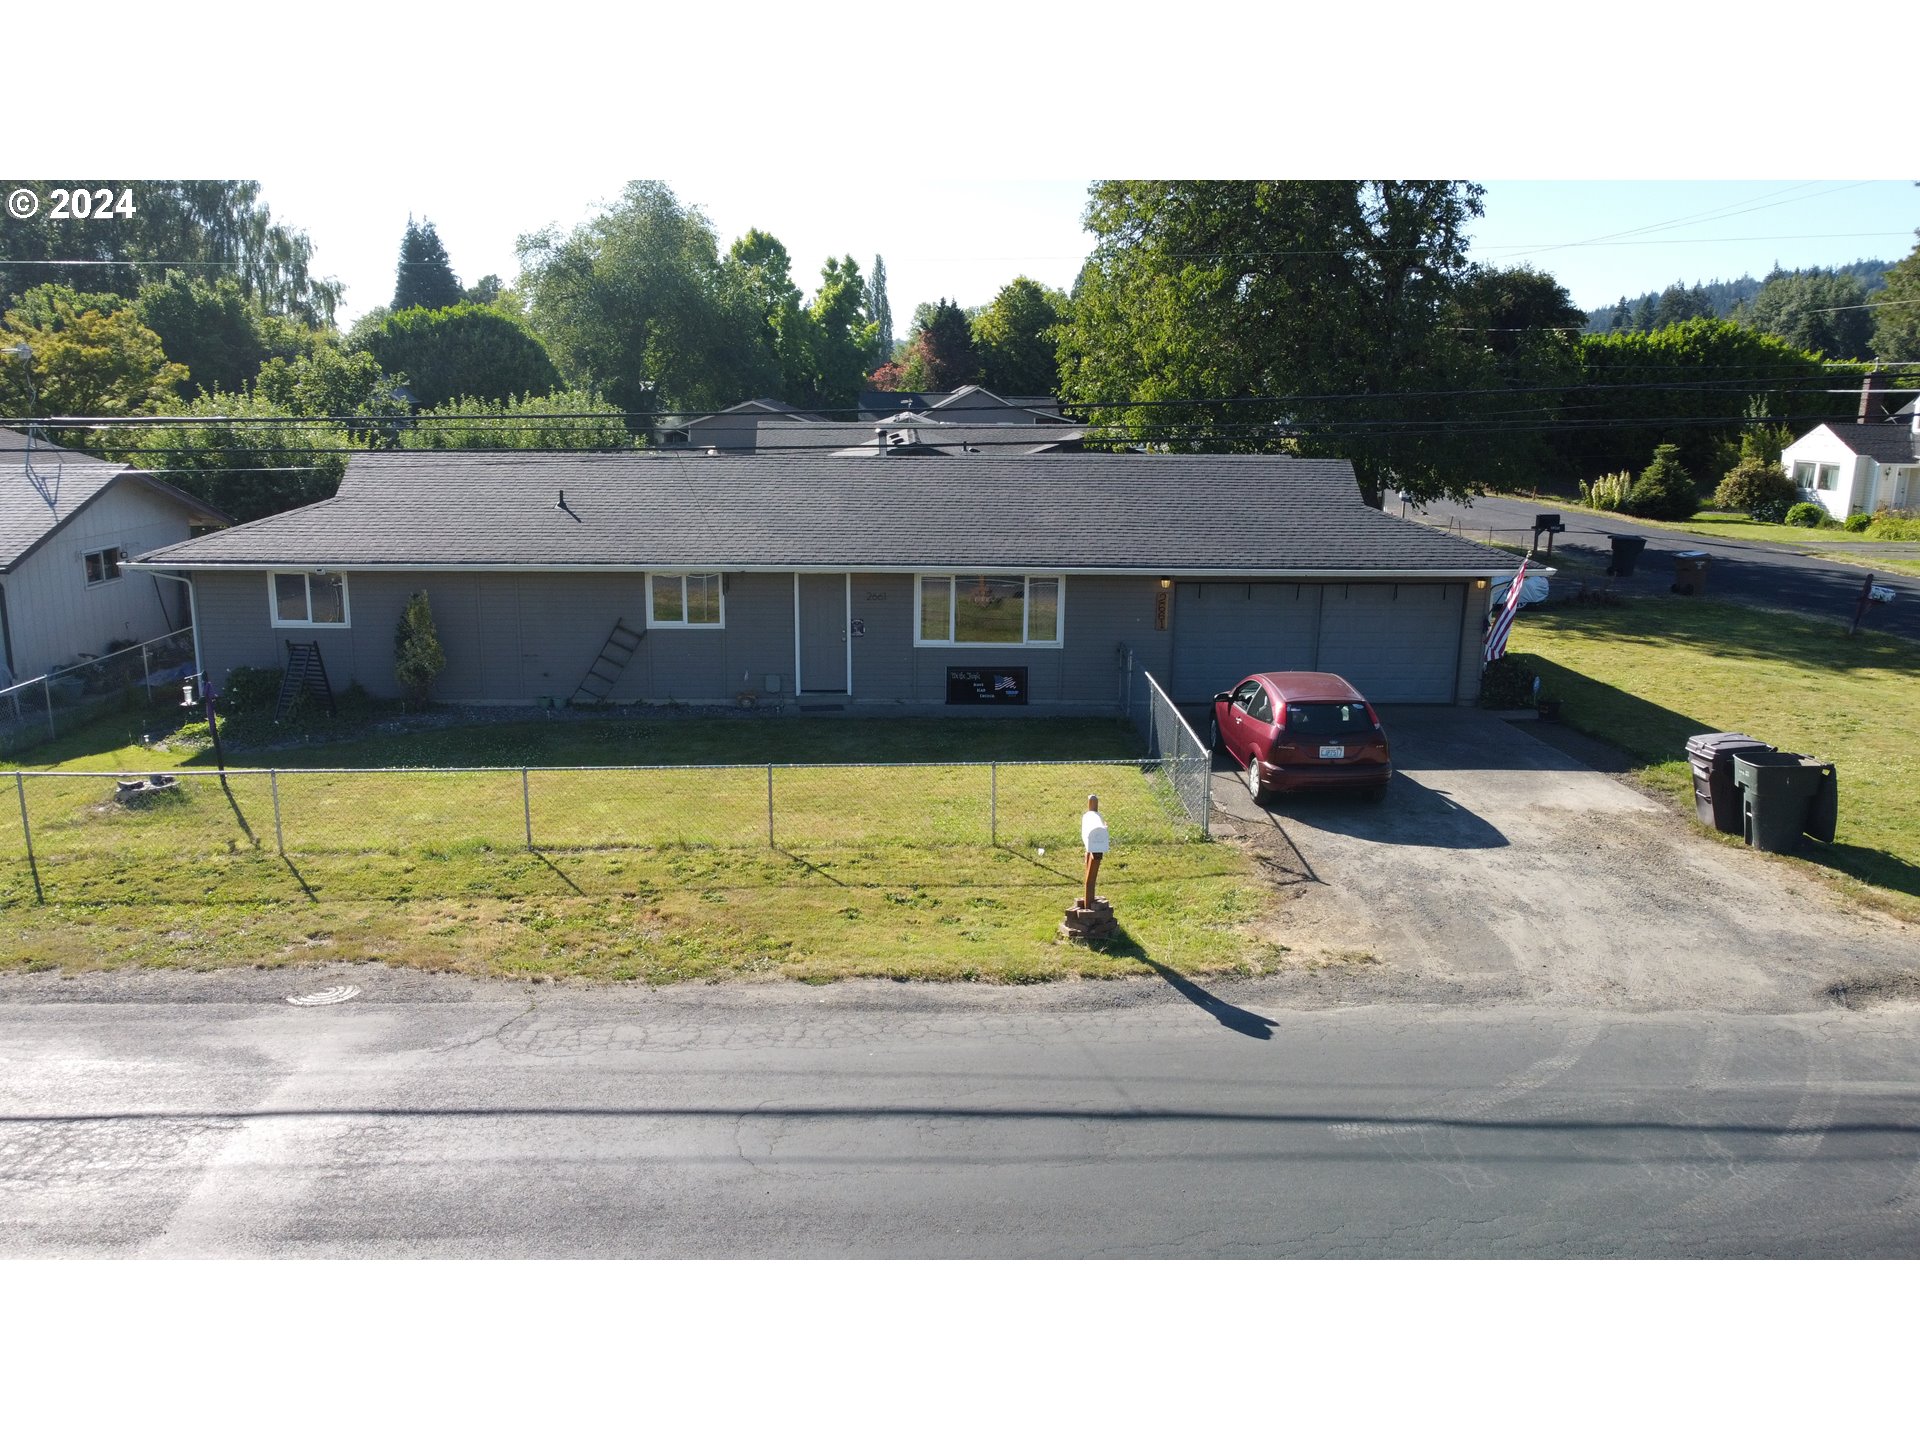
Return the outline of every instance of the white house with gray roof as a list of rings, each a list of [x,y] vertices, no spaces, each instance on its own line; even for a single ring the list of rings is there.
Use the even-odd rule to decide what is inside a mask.
[[[1257,456],[1057,455],[888,461],[817,454],[762,456],[389,452],[355,456],[334,499],[147,553],[137,567],[192,581],[202,668],[218,685],[235,666],[283,666],[290,642],[318,642],[332,683],[392,695],[394,628],[411,593],[427,592],[448,663],[434,690],[441,701],[531,703],[574,696],[597,667],[613,677],[590,692],[616,702],[798,702],[800,707],[902,713],[969,705],[1090,713],[1118,708],[1121,646],[1184,700],[1202,700],[1254,670],[1336,670],[1376,700],[1463,704],[1476,698],[1489,583],[1514,571],[1511,556],[1367,507],[1346,461]]]
[[[1920,507],[1920,414],[1899,419],[1856,424],[1824,423],[1796,440],[1782,452],[1782,464],[1800,491],[1800,498],[1820,504],[1837,519],[1882,510],[1906,511]]]
[[[124,563],[132,556],[187,539],[195,528],[229,523],[221,512],[146,473],[35,439],[30,458],[26,435],[0,428],[0,687],[106,652],[120,644],[157,638],[189,623],[185,587],[160,575],[133,573]]]

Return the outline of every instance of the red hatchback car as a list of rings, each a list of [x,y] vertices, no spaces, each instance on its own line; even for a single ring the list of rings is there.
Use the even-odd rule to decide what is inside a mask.
[[[1257,802],[1273,793],[1322,788],[1361,789],[1372,801],[1383,799],[1392,771],[1389,743],[1374,710],[1352,685],[1339,676],[1320,672],[1274,672],[1252,675],[1231,690],[1213,696],[1213,749],[1223,749],[1245,773],[1247,787]]]

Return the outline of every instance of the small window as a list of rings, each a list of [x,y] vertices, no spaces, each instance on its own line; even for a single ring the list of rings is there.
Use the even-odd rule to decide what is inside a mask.
[[[315,626],[344,627],[349,624],[347,588],[344,575],[321,572],[273,572],[269,577],[273,624],[277,627],[304,627]]]
[[[1815,475],[1815,466],[1809,462],[1796,462],[1793,467],[1793,481],[1797,488],[1803,491],[1809,490],[1813,487]]]
[[[115,547],[86,553],[84,557],[86,580],[88,587],[120,579],[123,553],[119,548]]]
[[[722,628],[724,624],[724,588],[719,573],[655,573],[650,575],[647,594],[648,626],[656,628]]]
[[[1247,712],[1251,718],[1262,723],[1272,723],[1273,713],[1271,698],[1263,687],[1256,687],[1247,704]]]
[[[1838,465],[1826,464],[1819,465],[1817,485],[1819,489],[1830,491],[1836,489],[1839,470]]]

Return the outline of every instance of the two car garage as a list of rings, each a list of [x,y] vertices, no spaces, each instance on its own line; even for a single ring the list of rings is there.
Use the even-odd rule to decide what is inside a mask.
[[[1317,670],[1339,673],[1375,702],[1451,704],[1459,700],[1463,649],[1467,638],[1478,632],[1486,595],[1469,580],[1380,582],[1183,581],[1176,588],[1173,629],[1173,697],[1180,703],[1199,703],[1251,673],[1281,670]]]

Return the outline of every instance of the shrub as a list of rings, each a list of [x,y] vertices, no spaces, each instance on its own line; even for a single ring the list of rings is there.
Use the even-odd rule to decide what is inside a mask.
[[[1533,704],[1536,672],[1517,656],[1510,653],[1484,666],[1479,704],[1489,709],[1511,709],[1528,707]]]
[[[1819,528],[1828,518],[1826,510],[1819,504],[1807,501],[1802,501],[1792,505],[1786,512],[1784,519],[1786,524],[1808,528]]]
[[[1745,456],[1724,475],[1713,496],[1713,504],[1717,509],[1746,512],[1753,520],[1777,524],[1795,501],[1797,491],[1792,481],[1779,464],[1759,456]]]
[[[1877,539],[1920,541],[1920,518],[1910,514],[1898,514],[1891,511],[1882,511],[1874,516],[1868,534]]]
[[[281,669],[240,666],[230,670],[216,698],[222,713],[236,715],[270,711],[277,701],[284,673]]]
[[[1604,475],[1591,483],[1580,481],[1579,491],[1582,504],[1591,508],[1615,511],[1622,510],[1633,483],[1631,475],[1625,471]]]
[[[1638,517],[1668,520],[1682,520],[1691,517],[1697,508],[1697,496],[1693,480],[1679,460],[1678,446],[1668,444],[1657,446],[1653,460],[1635,483],[1623,507],[1627,513]]]
[[[411,596],[396,629],[395,646],[396,678],[403,693],[411,703],[425,704],[433,682],[445,665],[445,655],[439,643],[426,591],[419,591]]]
[[[1848,516],[1843,523],[1843,528],[1849,532],[1854,533],[1866,532],[1873,523],[1873,517],[1863,512]]]

